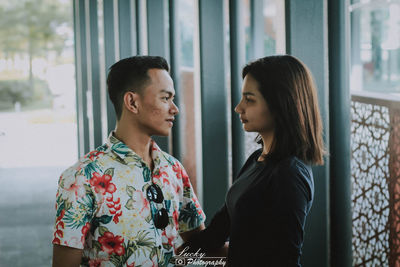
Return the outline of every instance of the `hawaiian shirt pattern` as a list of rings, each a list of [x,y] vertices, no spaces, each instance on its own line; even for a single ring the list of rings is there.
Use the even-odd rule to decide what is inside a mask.
[[[143,266],[170,266],[168,262],[174,254],[174,248],[180,245],[178,234],[198,227],[205,221],[205,215],[193,190],[186,172],[180,162],[168,154],[164,152],[152,140],[152,156],[154,164],[153,173],[139,156],[111,133],[106,143],[83,157],[73,166],[64,171],[60,177],[56,200],[56,218],[53,243],[76,248],[83,250],[82,266]],[[158,209],[157,205],[161,205],[167,210],[169,217],[169,225],[163,230],[155,228],[152,216]],[[145,190],[153,183],[157,184],[162,190],[164,198],[162,205],[147,201]]]

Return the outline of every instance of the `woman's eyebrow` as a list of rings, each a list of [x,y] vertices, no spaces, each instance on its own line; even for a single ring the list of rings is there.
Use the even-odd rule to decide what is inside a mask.
[[[253,96],[256,94],[249,92],[243,92],[243,96],[249,96],[247,95]]]

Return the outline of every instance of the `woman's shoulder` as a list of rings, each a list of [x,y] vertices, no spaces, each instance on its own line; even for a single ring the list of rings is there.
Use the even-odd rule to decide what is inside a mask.
[[[298,158],[294,156],[290,156],[278,162],[277,163],[277,171],[282,172],[290,173],[295,174],[301,174],[307,177],[311,177],[312,175],[312,170],[310,165],[304,162]]]
[[[247,159],[244,164],[243,167],[244,168],[250,164],[251,163],[255,161],[257,161],[258,158],[261,154],[262,153],[262,149],[261,148],[256,150],[247,158]]]
[[[311,166],[294,156],[283,159],[278,162],[274,171],[274,176],[276,177],[275,181],[285,187],[302,188],[307,190],[312,199],[314,188],[314,184],[312,171]]]

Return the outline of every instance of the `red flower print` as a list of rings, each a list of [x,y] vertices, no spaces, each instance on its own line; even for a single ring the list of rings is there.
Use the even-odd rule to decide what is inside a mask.
[[[109,209],[110,214],[114,215],[113,220],[116,225],[119,221],[119,218],[122,214],[120,200],[120,198],[116,199],[118,200],[113,200],[113,196],[111,195],[112,196],[105,199],[110,202],[106,204]]]
[[[126,267],[135,267],[135,262],[134,262],[131,264],[126,263]]]
[[[190,181],[188,176],[185,170],[183,168],[182,171],[182,179],[184,187],[191,187],[190,185]]]
[[[167,184],[169,185],[170,183],[168,179],[169,176],[167,172],[161,169],[164,167],[161,167],[154,173],[153,178],[157,179],[161,179],[162,177],[162,180],[163,184]],[[164,166],[167,167],[169,166]]]
[[[153,141],[152,139],[151,142],[152,151],[159,151],[162,152],[160,150],[155,143],[154,139]]]
[[[85,237],[87,233],[90,229],[90,224],[88,221],[82,229],[82,233]]]
[[[90,226],[91,226],[89,222],[87,222],[84,227],[83,227],[81,231],[83,235],[82,234],[81,241],[84,245],[86,237],[86,236],[89,230],[90,230]]]
[[[99,259],[91,259],[89,262],[89,266],[92,267],[100,267],[103,260]]]
[[[96,193],[100,193],[104,195],[107,192],[112,194],[113,193],[116,191],[116,186],[112,183],[111,182],[112,178],[111,176],[107,174],[101,175],[99,173],[95,172],[94,171],[93,176],[90,181],[90,184],[95,187],[95,191]]]
[[[168,176],[167,172],[166,172],[161,169],[163,167],[161,167],[154,173],[153,177],[157,179],[159,179],[164,176],[167,177],[168,177]]]
[[[88,158],[93,161],[94,159],[100,155],[104,154],[105,153],[100,151],[94,150],[96,151],[93,151],[87,154],[85,157]]]
[[[173,242],[176,237],[177,232],[176,231],[173,227],[169,225],[165,229],[162,233],[162,242],[165,244],[170,244],[168,245],[173,246]]]
[[[119,223],[119,218],[122,214],[122,211],[119,211],[118,214],[117,212],[113,218],[114,223],[117,224]]]
[[[60,240],[58,237],[63,238],[63,233],[62,229],[64,229],[65,225],[63,221],[61,221],[65,214],[65,210],[62,210],[60,214],[56,219],[56,231],[54,233],[54,238],[52,242],[52,243],[56,244],[60,244],[61,241]]]
[[[124,239],[123,237],[118,235],[116,236],[115,237],[113,233],[106,231],[103,236],[99,237],[98,241],[101,245],[101,249],[107,253],[110,254],[114,253],[120,256],[124,254],[125,254],[125,249],[123,246]]]
[[[182,171],[182,169],[179,163],[176,161],[172,167],[173,171],[176,173],[176,177],[179,179],[183,178],[182,177],[181,173]]]
[[[174,210],[173,214],[172,215],[175,225],[175,227],[179,227],[179,220],[178,222],[179,215],[177,210]]]

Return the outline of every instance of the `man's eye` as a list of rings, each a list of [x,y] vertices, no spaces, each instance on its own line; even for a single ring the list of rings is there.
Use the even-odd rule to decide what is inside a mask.
[[[168,101],[169,99],[169,97],[164,97],[161,99]]]
[[[248,98],[245,98],[245,102],[253,102],[253,100]]]

